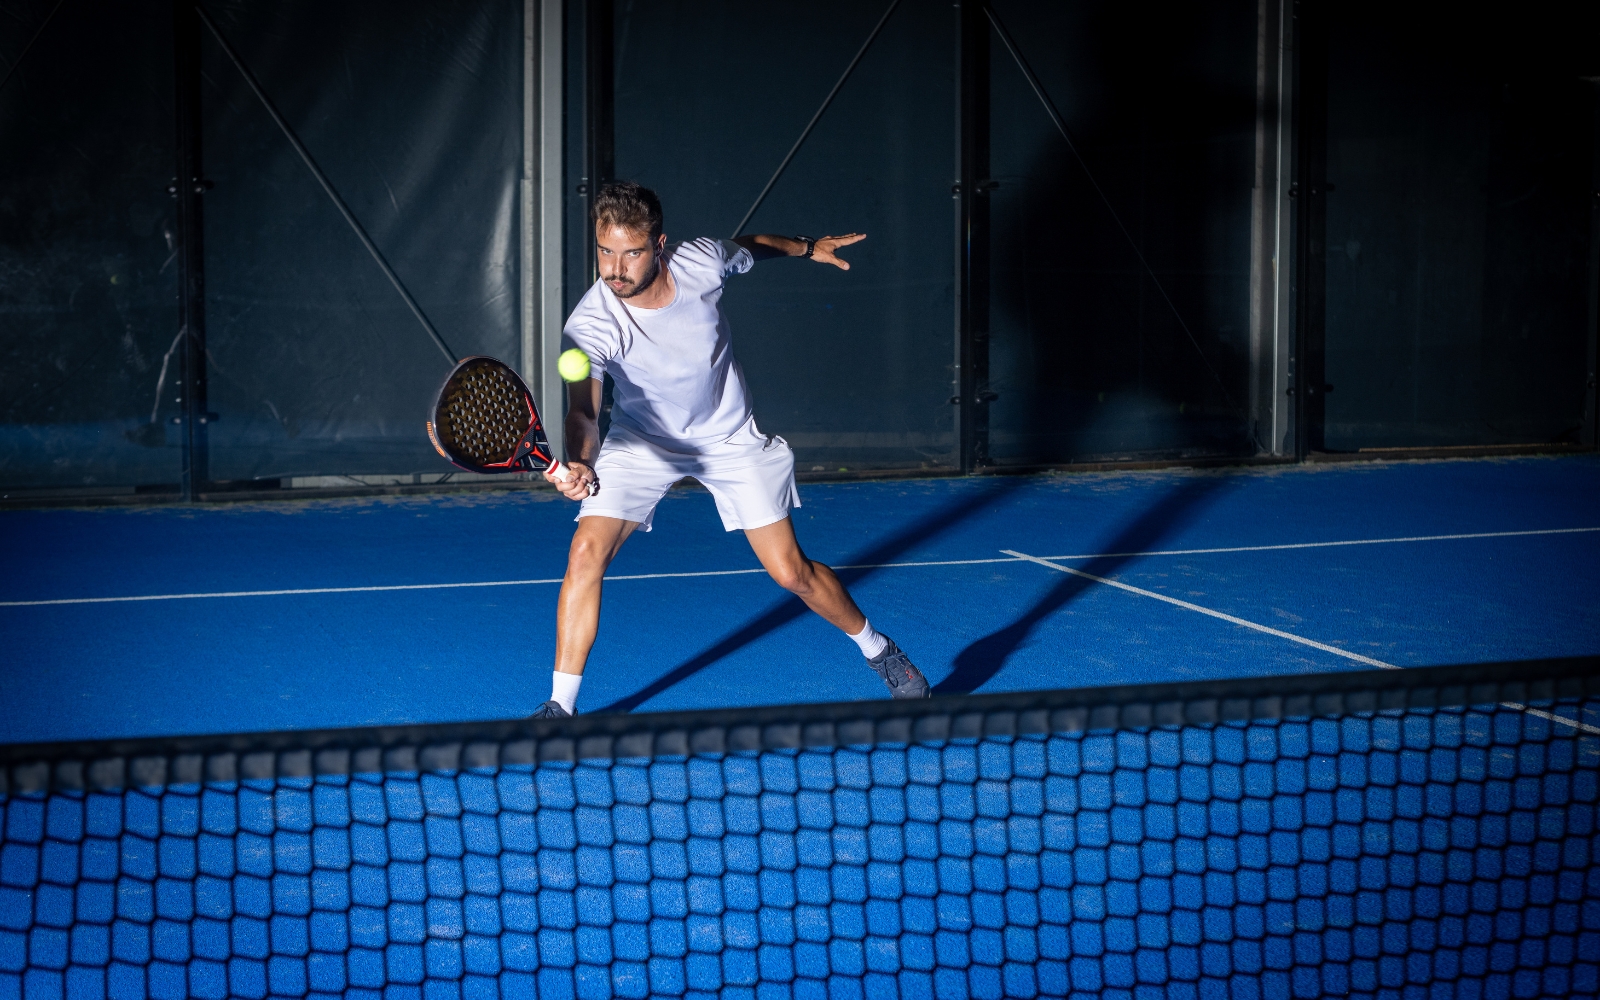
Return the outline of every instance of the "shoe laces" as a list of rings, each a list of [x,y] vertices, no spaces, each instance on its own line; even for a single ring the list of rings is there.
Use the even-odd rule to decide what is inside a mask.
[[[893,686],[898,687],[905,683],[911,676],[911,664],[907,655],[896,646],[891,645],[886,654],[878,662],[868,661],[874,671]]]

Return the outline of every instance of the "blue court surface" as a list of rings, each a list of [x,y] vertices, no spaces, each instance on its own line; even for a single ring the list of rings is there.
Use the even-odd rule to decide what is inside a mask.
[[[942,693],[1072,687],[1538,658],[1600,653],[1600,460],[1579,457],[898,481],[803,486],[796,527],[809,556],[837,566],[870,619],[910,653]],[[219,506],[0,513],[0,638],[4,652],[0,742],[458,721],[525,716],[549,695],[555,605],[575,506],[542,491]],[[635,535],[614,565],[579,711],[648,711],[883,697],[884,690],[851,643],[767,580],[741,536],[723,533],[708,494],[682,488],[664,500],[652,533]]]

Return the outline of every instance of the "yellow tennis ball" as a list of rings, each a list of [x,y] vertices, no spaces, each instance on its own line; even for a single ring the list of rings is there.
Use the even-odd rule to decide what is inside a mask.
[[[573,348],[565,351],[559,356],[557,368],[560,376],[567,382],[579,382],[589,377],[591,369],[590,359],[584,351],[578,348]]]

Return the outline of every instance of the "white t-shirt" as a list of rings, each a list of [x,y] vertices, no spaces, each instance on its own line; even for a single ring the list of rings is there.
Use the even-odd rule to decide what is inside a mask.
[[[733,356],[728,323],[719,306],[726,275],[748,271],[755,261],[747,250],[729,241],[704,238],[666,247],[664,258],[676,286],[673,302],[657,310],[640,309],[619,298],[603,281],[597,281],[583,296],[564,326],[562,348],[579,347],[589,355],[593,380],[609,373],[615,381],[611,422],[667,451],[693,454],[741,437],[753,444],[766,441],[755,428],[749,392],[741,368]]]

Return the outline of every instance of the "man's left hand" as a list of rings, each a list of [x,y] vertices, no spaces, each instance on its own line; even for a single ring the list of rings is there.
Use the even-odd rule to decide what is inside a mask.
[[[850,270],[849,262],[839,257],[836,252],[844,247],[866,239],[866,234],[851,233],[840,236],[828,236],[817,239],[814,244],[812,259],[818,262],[832,264],[844,270]]]

